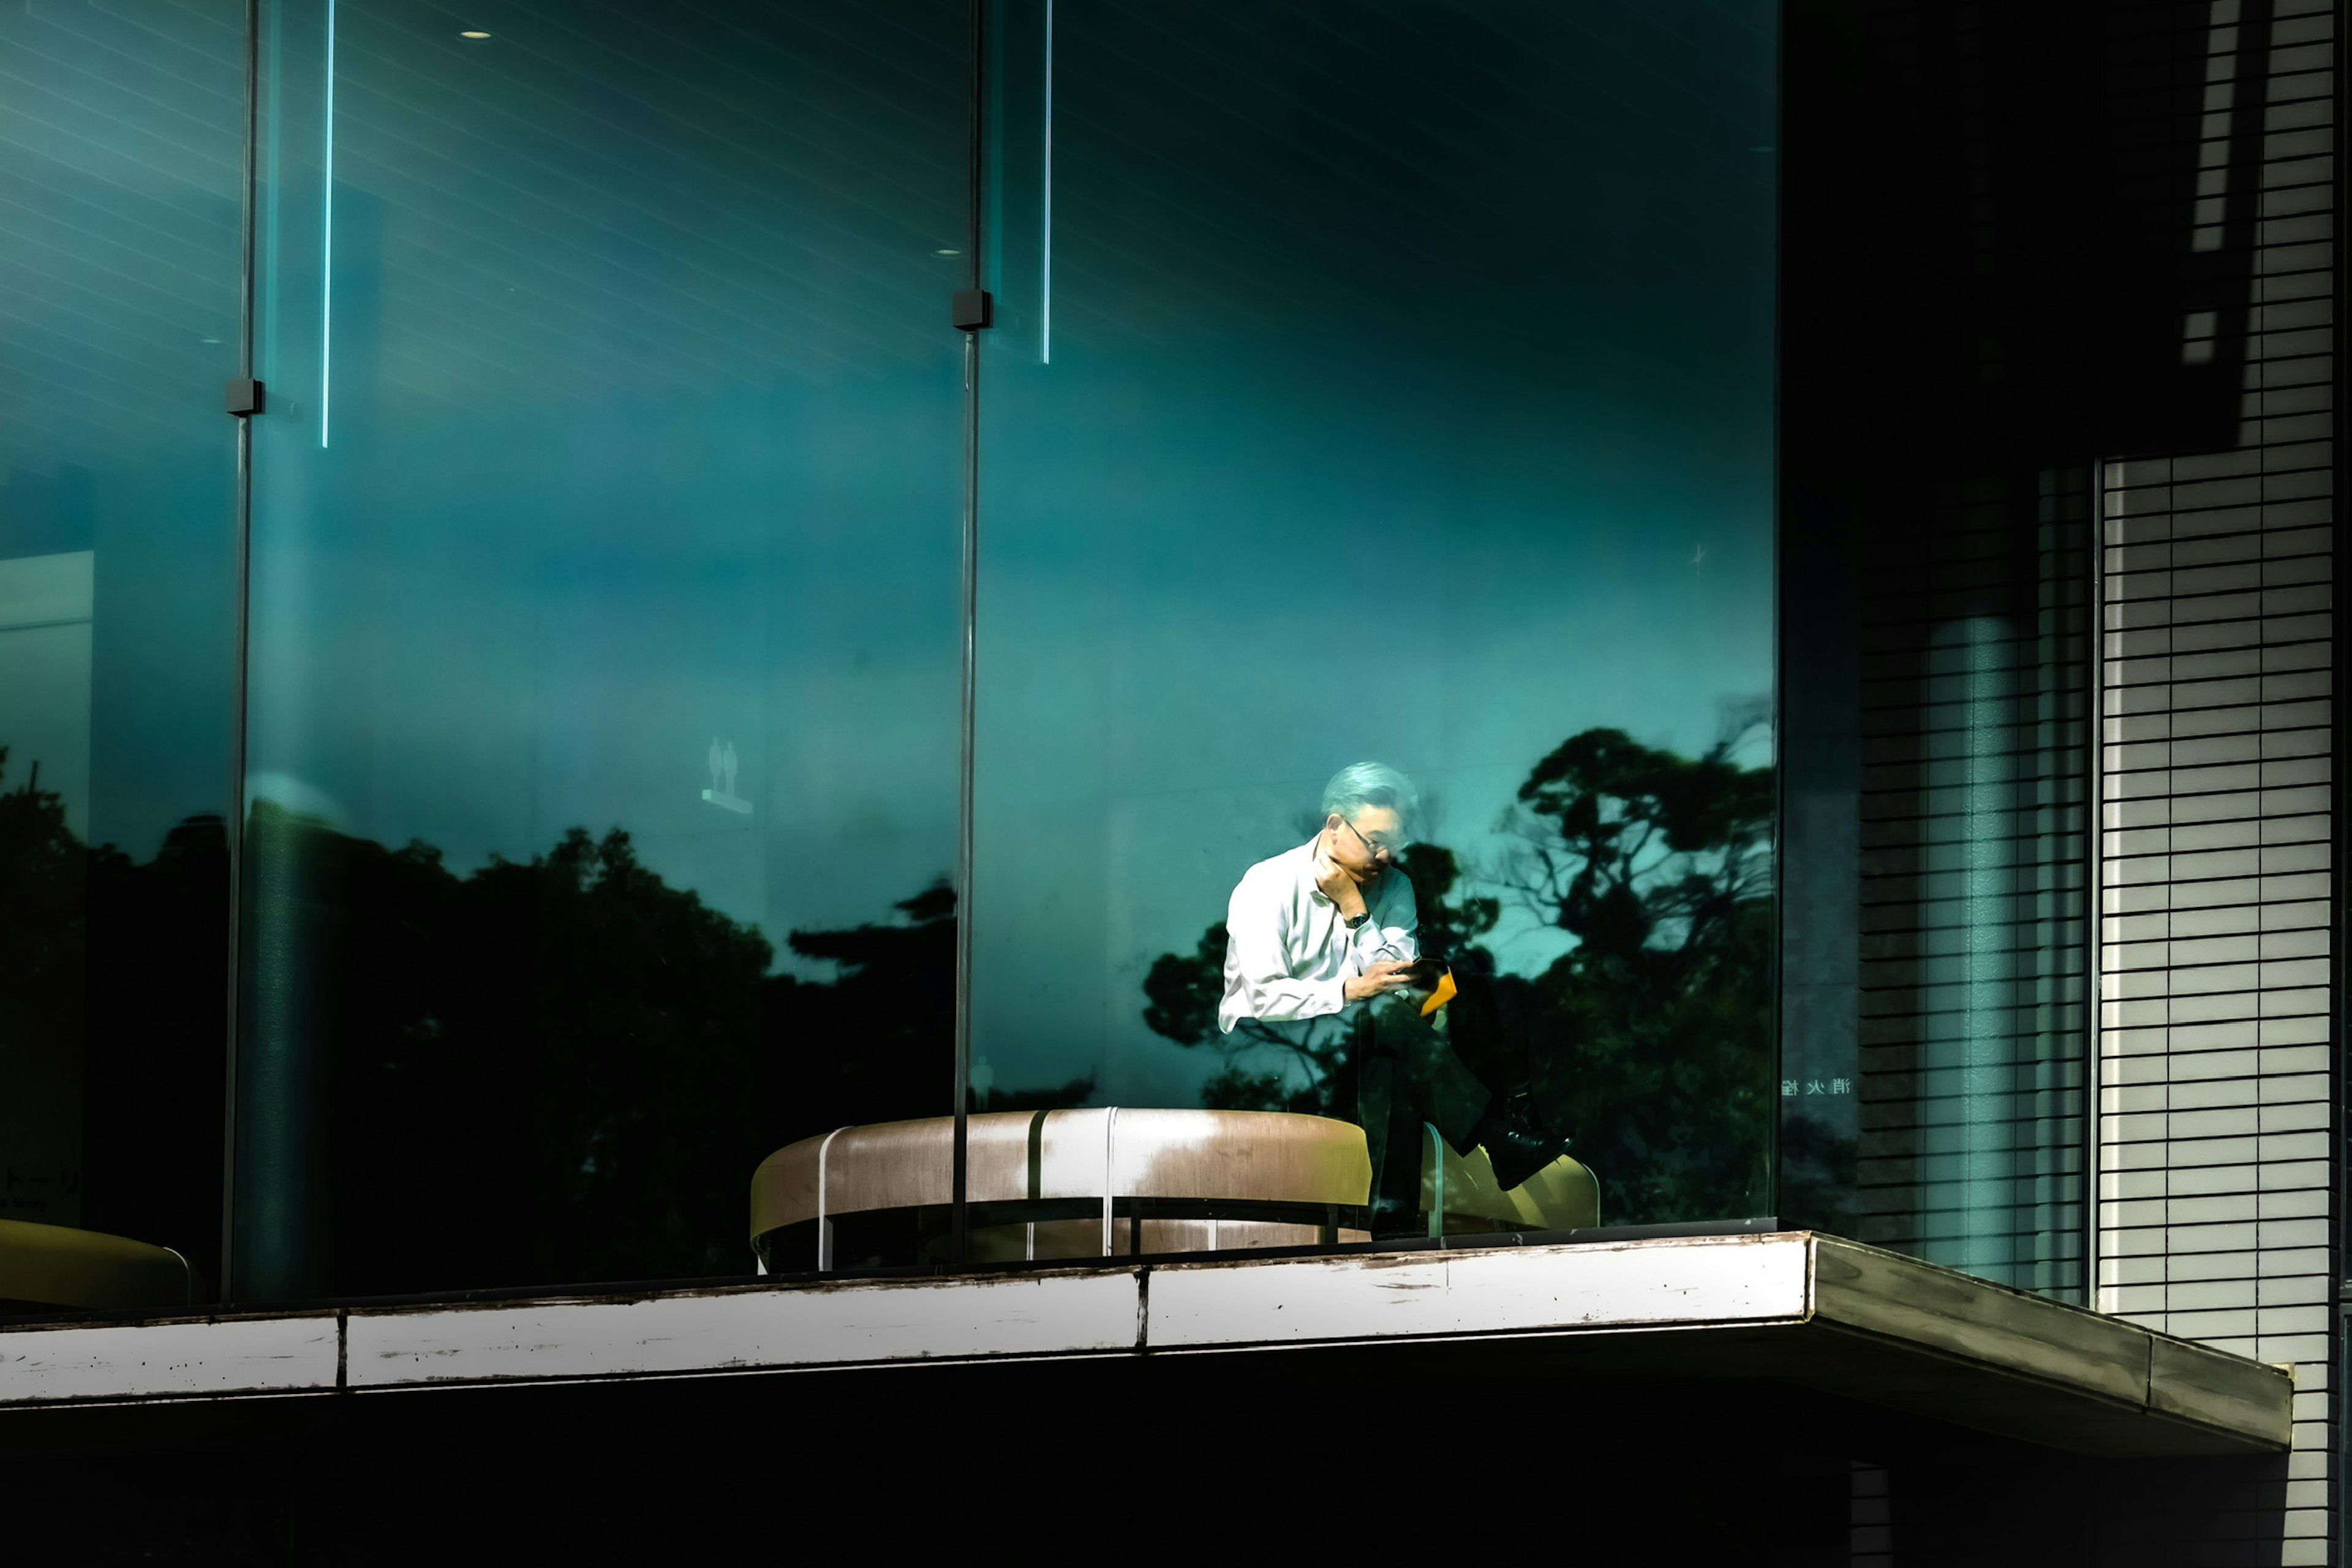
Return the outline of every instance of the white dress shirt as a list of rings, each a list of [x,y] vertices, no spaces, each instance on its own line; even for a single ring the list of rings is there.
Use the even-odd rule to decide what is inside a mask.
[[[1229,899],[1223,993],[1219,1010],[1220,1031],[1230,1034],[1244,1017],[1270,1022],[1307,1019],[1339,1013],[1347,1004],[1344,984],[1380,960],[1411,961],[1418,957],[1416,904],[1410,880],[1393,865],[1362,890],[1370,918],[1351,932],[1336,906],[1316,885],[1315,862],[1320,834],[1304,845],[1254,865],[1245,873]]]

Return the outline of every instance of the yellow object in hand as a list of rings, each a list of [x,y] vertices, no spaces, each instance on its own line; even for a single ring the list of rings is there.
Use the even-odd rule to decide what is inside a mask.
[[[1422,1016],[1429,1016],[1444,1006],[1457,994],[1457,989],[1449,968],[1441,976],[1432,994],[1419,1009]]]

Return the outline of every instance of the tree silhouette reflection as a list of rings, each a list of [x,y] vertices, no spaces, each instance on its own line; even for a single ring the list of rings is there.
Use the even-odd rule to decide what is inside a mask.
[[[1626,1225],[1754,1215],[1768,1206],[1771,1054],[1770,771],[1735,761],[1744,727],[1695,759],[1641,744],[1611,728],[1576,734],[1532,768],[1506,819],[1517,847],[1471,894],[1458,856],[1441,845],[1416,843],[1401,862],[1421,906],[1423,945],[1472,981],[1454,1005],[1454,1047],[1491,1088],[1528,1082],[1542,1115],[1575,1138],[1573,1152],[1601,1176],[1607,1218]],[[1181,1044],[1225,1051],[1233,1058],[1203,1091],[1210,1105],[1348,1115],[1355,1101],[1344,1025],[1287,1039],[1245,1026],[1224,1037],[1214,1030],[1226,932],[1217,924],[1191,954],[1161,954],[1145,979],[1147,1026]],[[1573,935],[1577,945],[1535,975],[1503,973],[1485,944],[1510,903]],[[1268,1048],[1291,1053],[1280,1067],[1264,1067]]]
[[[776,954],[767,938],[643,866],[626,832],[570,829],[549,852],[457,875],[428,844],[392,850],[262,801],[251,818],[252,856],[296,868],[309,1026],[326,1056],[317,1089],[328,1134],[315,1141],[329,1184],[333,1289],[363,1292],[741,1272],[747,1266],[745,1186],[757,1162],[781,1144],[844,1124],[944,1112],[952,1069],[954,898],[943,884],[902,901],[884,922],[790,934],[794,952],[836,966],[829,983],[770,972]]]
[[[746,1265],[744,1186],[755,1163],[780,1145],[842,1125],[942,1113],[952,1061],[956,900],[942,881],[868,924],[790,933],[793,952],[834,966],[830,981],[777,973],[769,940],[643,865],[626,831],[569,830],[546,852],[457,874],[430,844],[389,848],[263,799],[247,822],[254,891],[300,940],[280,960],[299,969],[298,1114],[316,1121],[312,1163],[286,1176],[316,1186],[305,1280],[321,1293],[361,1294],[735,1273]],[[1490,1085],[1525,1082],[1603,1179],[1614,1223],[1752,1214],[1764,1205],[1770,1084],[1770,773],[1735,763],[1731,740],[1690,759],[1596,729],[1573,737],[1532,769],[1509,815],[1517,849],[1475,881],[1448,847],[1418,843],[1401,862],[1420,900],[1424,945],[1477,981],[1457,1004],[1456,1047]],[[0,795],[0,1024],[17,1040],[83,1045],[87,1224],[180,1247],[209,1275],[215,1269],[224,1068],[226,850],[219,818],[191,817],[147,863],[74,837],[58,796],[28,782]],[[1163,1037],[1233,1054],[1201,1093],[1205,1106],[1344,1114],[1354,1100],[1342,1030],[1280,1042],[1293,1058],[1270,1067],[1255,1036],[1215,1034],[1225,932],[1216,924],[1191,954],[1161,954],[1144,982],[1146,1023]],[[1576,946],[1537,973],[1503,973],[1486,943],[1514,904],[1572,934]],[[973,1110],[1077,1104],[1094,1087],[1087,1080],[971,1095]]]
[[[195,816],[172,828],[153,858],[142,864],[110,845],[86,846],[68,828],[62,797],[39,787],[37,766],[17,785],[0,791],[0,1035],[23,1072],[32,1053],[49,1057],[48,1084],[79,1082],[79,1165],[58,1174],[77,1184],[81,1225],[175,1247],[205,1281],[217,1278],[226,1053],[227,860],[225,826],[218,816]],[[8,751],[0,746],[0,781],[6,777]],[[18,1092],[21,1083],[0,1083],[0,1095]]]

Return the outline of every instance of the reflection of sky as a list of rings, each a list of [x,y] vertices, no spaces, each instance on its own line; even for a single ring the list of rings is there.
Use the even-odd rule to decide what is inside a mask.
[[[384,461],[363,433],[315,464],[331,479],[329,505],[257,523],[254,767],[313,789],[347,830],[396,844],[415,836],[446,849],[457,868],[544,850],[569,826],[626,827],[655,870],[782,942],[787,930],[875,919],[951,868],[955,739],[953,461],[908,461],[849,390],[837,399],[773,398],[746,410],[698,410],[698,472],[677,478],[620,461],[578,468],[504,462],[460,432],[432,442],[438,477]],[[748,816],[704,802],[712,741],[734,746]],[[677,437],[622,416],[602,426],[614,453],[635,457]],[[889,474],[869,492],[810,483],[846,473]],[[770,420],[826,438],[779,451]],[[953,429],[950,382],[936,426]]]
[[[37,760],[43,787],[62,792],[72,829],[145,858],[183,816],[225,811],[231,784],[227,739],[234,665],[234,425],[220,414],[220,386],[236,367],[244,79],[239,8],[209,1],[190,6],[13,6],[0,13],[0,51],[9,83],[0,100],[0,746],[10,748],[4,790],[26,783]],[[66,559],[79,562],[82,625],[35,630],[7,601]]]
[[[1412,771],[1433,801],[1423,831],[1492,868],[1496,818],[1533,761],[1577,730],[1605,723],[1688,752],[1714,739],[1720,706],[1769,684],[1771,18],[1761,0],[1359,5],[1060,7],[1053,365],[1042,367],[1042,5],[1003,5],[985,402],[979,1047],[1001,1088],[1096,1077],[1098,1098],[1183,1102],[1214,1061],[1144,1031],[1140,980],[1157,953],[1191,951],[1245,864],[1287,847],[1333,767],[1375,755]],[[473,44],[425,0],[342,6],[335,65],[334,447],[320,451],[324,4],[269,7],[261,180],[261,361],[272,411],[255,422],[252,787],[393,846],[421,838],[459,868],[543,852],[566,827],[627,827],[653,870],[769,934],[880,919],[953,863],[960,374],[944,296],[961,279],[966,10],[961,0],[657,9],[550,0],[479,0]],[[243,58],[235,24],[76,14],[115,34],[111,68],[0,103],[12,220],[0,257],[15,313],[0,323],[0,558],[91,552],[96,615],[68,659],[12,657],[0,743],[42,750],[91,832],[146,856],[178,817],[227,804],[234,431],[212,400],[234,364]],[[748,816],[705,802],[712,741],[735,747]],[[1507,963],[1538,968],[1560,939],[1522,923],[1496,942]],[[61,58],[58,22],[0,23],[28,59]]]
[[[962,228],[961,9],[950,0],[885,0],[835,17],[788,7],[730,8],[723,16],[496,0],[467,19],[490,40],[463,41],[437,5],[391,0],[341,10],[336,33],[332,303],[322,300],[324,7],[289,3],[273,34],[263,205],[265,371],[276,416],[257,423],[252,764],[256,789],[302,799],[354,834],[439,846],[457,869],[544,851],[569,826],[625,827],[653,870],[769,934],[873,920],[952,869],[956,757],[959,353],[943,303],[961,263],[934,254]],[[747,815],[705,801],[713,741],[734,748]],[[331,445],[320,447],[319,398],[331,375]],[[320,354],[321,310],[332,311],[332,359]]]
[[[1284,847],[1333,767],[1371,754],[1414,772],[1438,805],[1426,831],[1475,858],[1530,763],[1591,724],[1695,752],[1715,737],[1719,705],[1769,684],[1769,6],[1367,5],[1340,29],[1320,5],[1213,9],[1172,30],[1158,6],[1089,6],[1058,40],[1055,363],[1040,367],[1039,7],[1006,6],[993,265],[1001,299],[984,387],[979,1042],[1003,1088],[1097,1075],[1104,1096],[1183,1100],[1210,1062],[1143,1034],[1140,978],[1155,954],[1192,949],[1244,864]],[[263,226],[265,364],[274,415],[256,423],[252,766],[268,786],[373,839],[434,843],[459,868],[543,851],[566,826],[626,826],[655,871],[770,933],[880,918],[952,864],[960,381],[955,337],[941,325],[961,234],[961,8],[926,1],[703,18],[509,1],[482,23],[496,48],[461,45],[432,5],[346,7],[338,37],[331,447],[319,448],[323,37],[317,5],[288,5],[272,45]],[[748,816],[704,802],[712,741],[735,746]],[[1503,951],[1532,968],[1559,943],[1522,931]]]
[[[1192,951],[1246,864],[1292,845],[1330,772],[1368,755],[1404,767],[1433,798],[1423,831],[1491,872],[1509,842],[1494,828],[1531,764],[1570,734],[1602,724],[1690,754],[1716,740],[1725,706],[1770,687],[1770,8],[1758,5],[1501,5],[1368,6],[1338,30],[1306,7],[1273,7],[1226,26],[1171,27],[1150,6],[1064,9],[1055,38],[1051,364],[1045,364],[1043,17],[1008,33],[995,258],[1000,296],[984,395],[982,667],[975,1046],[1000,1087],[1096,1078],[1097,1100],[1184,1100],[1214,1060],[1158,1040],[1141,1026],[1141,980],[1157,953]],[[1562,943],[1522,917],[1495,944],[1516,968],[1538,969]]]
[[[1202,1063],[1142,1030],[1140,981],[1156,953],[1192,949],[1246,863],[1289,846],[1330,771],[1366,755],[1405,768],[1433,797],[1422,832],[1491,871],[1510,841],[1492,831],[1532,763],[1572,733],[1601,724],[1692,754],[1717,739],[1726,703],[1769,690],[1771,639],[1769,449],[1761,426],[1642,419],[1622,401],[1588,413],[1551,399],[1553,420],[1471,396],[1433,410],[1370,381],[1286,385],[1255,357],[1248,417],[1222,431],[1213,469],[1129,411],[1146,399],[1154,416],[1229,407],[1215,377],[1170,366],[1097,368],[1066,343],[1037,395],[1063,407],[1050,443],[1006,440],[983,583],[979,1037],[1000,1084],[1062,1081],[1097,1071],[1106,1093],[1132,1100],[1176,1095]],[[1558,938],[1517,917],[1496,942],[1504,959],[1530,971],[1562,951]],[[1706,300],[1661,299],[1685,314]]]

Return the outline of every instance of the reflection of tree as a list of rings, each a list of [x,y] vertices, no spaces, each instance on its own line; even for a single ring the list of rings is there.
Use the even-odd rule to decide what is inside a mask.
[[[1602,1176],[1612,1220],[1632,1223],[1753,1213],[1763,1205],[1770,1093],[1769,772],[1734,762],[1735,735],[1695,759],[1636,743],[1617,730],[1595,729],[1572,737],[1532,769],[1507,821],[1520,842],[1497,876],[1496,896],[1459,897],[1457,858],[1439,845],[1416,845],[1403,862],[1422,908],[1424,947],[1486,983],[1467,987],[1453,1010],[1455,1047],[1492,1086],[1529,1080],[1540,1111],[1576,1137],[1575,1151]],[[1280,1071],[1264,1068],[1272,1037],[1214,1032],[1225,932],[1213,926],[1192,955],[1163,954],[1146,977],[1147,1024],[1181,1044],[1215,1046],[1234,1058],[1203,1090],[1209,1104],[1343,1112],[1350,1099],[1340,1029],[1297,1047]],[[1536,976],[1502,975],[1478,940],[1495,926],[1505,898],[1577,938],[1577,946]]]
[[[1578,1154],[1601,1173],[1622,1221],[1759,1213],[1767,1201],[1765,1163],[1771,1098],[1769,1005],[1772,950],[1769,841],[1773,795],[1769,771],[1735,763],[1732,736],[1696,760],[1635,743],[1618,731],[1592,730],[1574,737],[1537,765],[1519,791],[1517,813],[1525,850],[1515,863],[1515,892],[1549,913],[1580,944],[1529,983],[1531,1069],[1537,1100],[1560,1125],[1575,1130]]]
[[[529,863],[498,859],[461,879],[426,845],[390,851],[262,802],[253,816],[254,857],[299,867],[295,879],[312,1033],[328,1048],[323,1096],[338,1291],[734,1273],[745,1265],[746,1184],[757,1161],[784,1142],[842,1124],[942,1112],[949,1103],[953,1005],[954,895],[941,885],[904,901],[887,922],[791,935],[793,951],[837,966],[829,984],[770,973],[770,942],[642,866],[625,831],[594,838],[578,827]]]
[[[82,1224],[176,1247],[207,1279],[216,1275],[222,1109],[226,1056],[225,1030],[227,860],[221,818],[194,816],[173,828],[152,860],[142,865],[111,846],[87,846],[68,829],[61,795],[38,788],[37,767],[20,785],[0,792],[0,1036],[18,1050],[54,1053],[66,1079],[81,1082]]]
[[[265,982],[301,992],[289,1038],[312,1069],[285,1112],[314,1118],[331,1264],[318,1288],[352,1293],[731,1272],[743,1266],[744,1186],[755,1163],[782,1143],[839,1125],[940,1112],[951,1068],[955,905],[944,885],[915,895],[875,924],[792,933],[793,951],[836,967],[827,983],[772,973],[767,940],[643,867],[626,834],[571,831],[545,854],[457,875],[431,846],[390,849],[262,802],[248,826],[254,902],[295,940],[254,960]],[[1768,774],[1730,762],[1728,746],[1686,760],[1604,731],[1578,735],[1533,771],[1514,810],[1522,847],[1492,891],[1467,897],[1454,854],[1424,843],[1407,855],[1429,948],[1491,983],[1457,1002],[1457,1047],[1493,1084],[1528,1079],[1608,1184],[1612,1218],[1625,1221],[1748,1212],[1759,1203],[1769,1070]],[[217,1171],[224,1061],[226,844],[218,818],[191,818],[148,863],[74,837],[57,795],[25,784],[0,794],[0,1027],[83,1047],[87,1100],[85,1223],[182,1247],[207,1270],[217,1226]],[[1163,954],[1145,982],[1151,1027],[1188,1044],[1247,1045],[1203,1090],[1208,1105],[1341,1111],[1353,1101],[1338,1026],[1299,1041],[1215,1034],[1224,932],[1213,926],[1193,954]],[[1484,946],[1506,899],[1541,910],[1580,944],[1538,976],[1498,975]],[[984,1110],[1071,1104],[1090,1085],[992,1093]]]
[[[285,1016],[283,1057],[317,1073],[316,1104],[271,1105],[273,1114],[318,1116],[327,1231],[306,1241],[332,1248],[331,1269],[314,1259],[300,1277],[341,1292],[730,1270],[736,1256],[720,1215],[738,1208],[756,1118],[752,1095],[761,984],[772,953],[765,941],[644,869],[622,832],[597,841],[578,828],[528,863],[498,859],[461,879],[420,842],[394,852],[262,802],[250,821],[252,859],[290,872],[277,882],[257,878],[257,991],[308,990]],[[283,1087],[255,1083],[257,1095],[299,1094],[302,1079],[289,1074]]]
[[[0,1038],[54,1047],[80,1039],[83,1033],[88,915],[86,858],[82,846],[68,828],[60,795],[37,788],[37,764],[24,784],[0,793]],[[0,746],[0,780],[5,777],[7,749]]]
[[[785,1142],[842,1125],[943,1112],[950,1102],[955,902],[944,884],[916,894],[877,923],[790,934],[793,952],[834,966],[829,982],[771,973],[771,943],[643,866],[626,833],[571,830],[545,854],[457,875],[431,845],[391,849],[262,801],[248,820],[248,1030],[274,1018],[292,1053],[266,1067],[248,1038],[247,1106],[306,1122],[316,1167],[296,1176],[323,1195],[302,1289],[343,1293],[685,1276],[744,1268],[747,1180],[759,1159]],[[0,1030],[82,1057],[86,1224],[170,1244],[215,1273],[225,1075],[226,841],[218,817],[184,822],[148,863],[74,837],[58,795],[26,784],[0,793]],[[991,1094],[984,1110],[1070,1104],[1091,1084]]]

